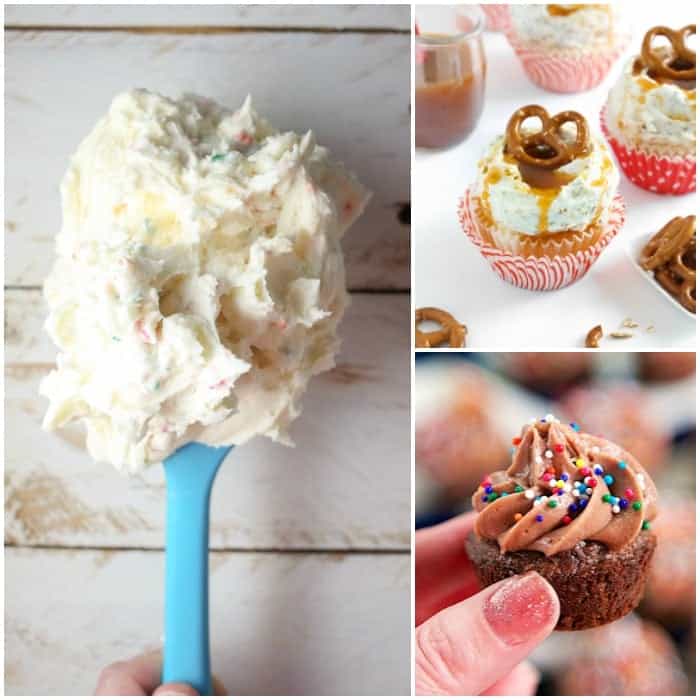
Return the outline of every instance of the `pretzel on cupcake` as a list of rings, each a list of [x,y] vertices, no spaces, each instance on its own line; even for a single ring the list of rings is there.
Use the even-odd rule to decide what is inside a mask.
[[[590,153],[591,143],[587,121],[580,113],[569,110],[550,116],[546,109],[538,105],[528,105],[517,110],[511,117],[507,125],[505,145],[507,153],[522,164],[550,170],[556,169]],[[565,123],[573,123],[576,127],[576,137],[574,141],[565,140],[562,136],[561,129]],[[524,122],[532,117],[540,120],[540,130],[523,132],[522,127]]]
[[[657,80],[677,82],[696,81],[696,53],[687,46],[687,38],[696,33],[696,25],[692,24],[676,30],[663,26],[652,27],[646,34],[643,41],[641,51],[641,59],[651,77]],[[669,47],[665,51],[653,47],[654,40],[661,35],[669,41]]]

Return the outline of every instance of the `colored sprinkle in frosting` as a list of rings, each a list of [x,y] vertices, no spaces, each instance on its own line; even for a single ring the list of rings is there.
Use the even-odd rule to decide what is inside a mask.
[[[634,492],[631,488],[627,488],[626,490],[625,488],[625,496],[630,499],[634,497]]]
[[[518,521],[523,517],[521,513],[515,513],[514,516],[514,520],[517,521]]]
[[[627,463],[623,461],[619,461],[617,466],[618,466],[619,469],[623,470],[627,468]]]
[[[578,423],[574,422],[572,422],[571,424],[570,422],[570,426],[574,431],[578,432],[580,431],[580,427]]]
[[[540,514],[539,513],[536,517],[536,521],[539,522],[543,522],[544,518],[544,516]]]
[[[614,478],[610,475],[608,474],[604,476],[604,480],[607,485],[612,485],[614,482]]]
[[[552,499],[553,500],[549,500],[547,505],[551,508],[553,508],[557,507],[558,503],[556,500]]]
[[[651,527],[650,521],[644,520],[642,525],[642,529],[645,530],[649,530]]]
[[[632,505],[633,509],[637,511],[641,510],[642,506],[642,503],[639,501],[634,501]]]

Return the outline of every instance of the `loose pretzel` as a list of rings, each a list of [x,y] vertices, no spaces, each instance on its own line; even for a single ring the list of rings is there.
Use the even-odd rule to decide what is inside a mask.
[[[672,259],[678,251],[685,250],[689,241],[695,236],[696,216],[687,217],[676,217],[672,219],[645,244],[640,256],[640,264],[646,270],[654,270]]]
[[[696,216],[687,217],[677,217],[668,222],[645,246],[640,257],[640,263],[644,269],[652,271],[657,282],[689,311],[696,314]]]
[[[696,81],[696,53],[687,46],[687,37],[696,33],[696,25],[692,24],[676,30],[663,26],[654,27],[647,32],[642,43],[641,57],[651,76],[656,79],[664,79],[672,81]],[[654,40],[657,36],[663,36],[670,42],[670,51],[659,51],[654,49],[652,45]],[[673,67],[678,64],[682,67]]]
[[[467,330],[465,326],[459,323],[452,315],[445,311],[434,307],[424,307],[415,311],[415,342],[416,348],[432,348],[448,343],[452,348],[464,347]],[[419,330],[419,325],[425,321],[433,321],[442,327],[438,330],[426,333]]]
[[[517,110],[509,120],[506,130],[506,150],[520,163],[551,170],[561,167],[590,151],[590,136],[587,122],[582,115],[574,111],[564,111],[550,117],[546,109],[538,105],[528,105]],[[567,142],[561,136],[560,129],[567,121],[576,124],[576,138],[573,143]],[[523,134],[521,128],[524,121],[532,117],[539,118],[541,125],[540,131]]]

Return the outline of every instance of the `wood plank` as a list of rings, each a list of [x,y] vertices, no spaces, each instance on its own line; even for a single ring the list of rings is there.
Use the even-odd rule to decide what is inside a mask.
[[[304,413],[292,430],[298,446],[293,450],[259,438],[233,451],[217,478],[212,505],[212,547],[217,548],[266,548],[407,550],[410,545],[410,304],[408,295],[359,295],[355,295],[342,329],[343,347],[337,369],[314,380],[304,402]],[[75,427],[50,435],[39,428],[47,401],[38,395],[38,383],[52,365],[56,352],[41,328],[45,311],[38,291],[10,290],[6,297],[6,448],[6,539],[15,544],[122,547],[161,547],[164,510],[162,468],[155,466],[133,479],[121,475],[108,465],[95,465],[83,449],[82,429]]]
[[[410,693],[410,555],[316,555],[227,553],[211,555],[211,628],[214,670],[232,695],[293,695],[334,694],[405,695]],[[5,560],[5,692],[9,695],[75,696],[92,694],[99,670],[109,663],[161,646],[163,563],[160,553],[7,549]]]
[[[45,6],[23,5],[8,5],[5,9],[5,24],[12,26],[82,27],[137,26],[164,26],[259,27],[300,27],[353,28],[358,29],[379,27],[396,30],[410,31],[410,5],[201,5],[149,5],[51,5]]]
[[[315,131],[317,139],[348,165],[375,194],[366,213],[345,238],[349,289],[409,289],[409,227],[398,220],[401,207],[410,197],[410,35],[308,34],[149,35],[105,32],[52,32],[10,31],[5,34],[6,95],[6,284],[29,286],[42,284],[53,260],[53,239],[61,221],[58,186],[72,152],[107,108],[114,94],[138,84],[175,97],[185,92],[199,92],[235,108],[250,91],[260,112],[281,128]]]

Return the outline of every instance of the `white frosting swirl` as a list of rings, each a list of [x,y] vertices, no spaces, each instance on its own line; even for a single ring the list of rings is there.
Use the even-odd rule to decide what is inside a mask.
[[[187,97],[176,102],[140,89],[116,96],[110,109],[76,151],[62,184],[63,226],[57,237],[57,260],[44,288],[50,311],[46,329],[60,349],[56,369],[45,378],[40,391],[51,400],[43,425],[51,430],[79,418],[87,426],[87,445],[92,457],[134,470],[161,459],[192,438],[213,444],[239,444],[258,434],[288,443],[287,426],[300,413],[299,400],[311,376],[332,367],[338,346],[336,329],[347,303],[340,237],[364,208],[369,194],[343,167],[331,161],[327,150],[314,144],[313,134],[278,133],[254,112],[249,98],[235,114],[204,98]]]
[[[612,135],[627,146],[653,153],[673,155],[695,155],[696,137],[696,91],[684,89],[675,84],[658,82],[648,76],[646,68],[636,75],[634,71],[635,57],[628,61],[622,74],[611,90],[606,104],[606,123]]]
[[[475,193],[479,198],[486,214],[499,229],[512,233],[533,235],[566,231],[582,231],[595,222],[608,210],[619,184],[619,176],[606,145],[601,139],[592,136],[592,148],[589,155],[580,157],[556,171],[573,176],[572,180],[559,188],[545,189],[534,188],[523,179],[517,161],[504,155],[504,137],[498,137],[490,146],[485,155],[479,162]]]
[[[566,6],[568,5],[526,4],[520,5],[510,4],[511,29],[520,41],[526,44],[537,44],[540,48],[566,50],[592,49],[598,47],[609,47],[618,41],[621,30],[620,10],[610,5]],[[550,7],[572,8],[571,14],[556,14]]]

